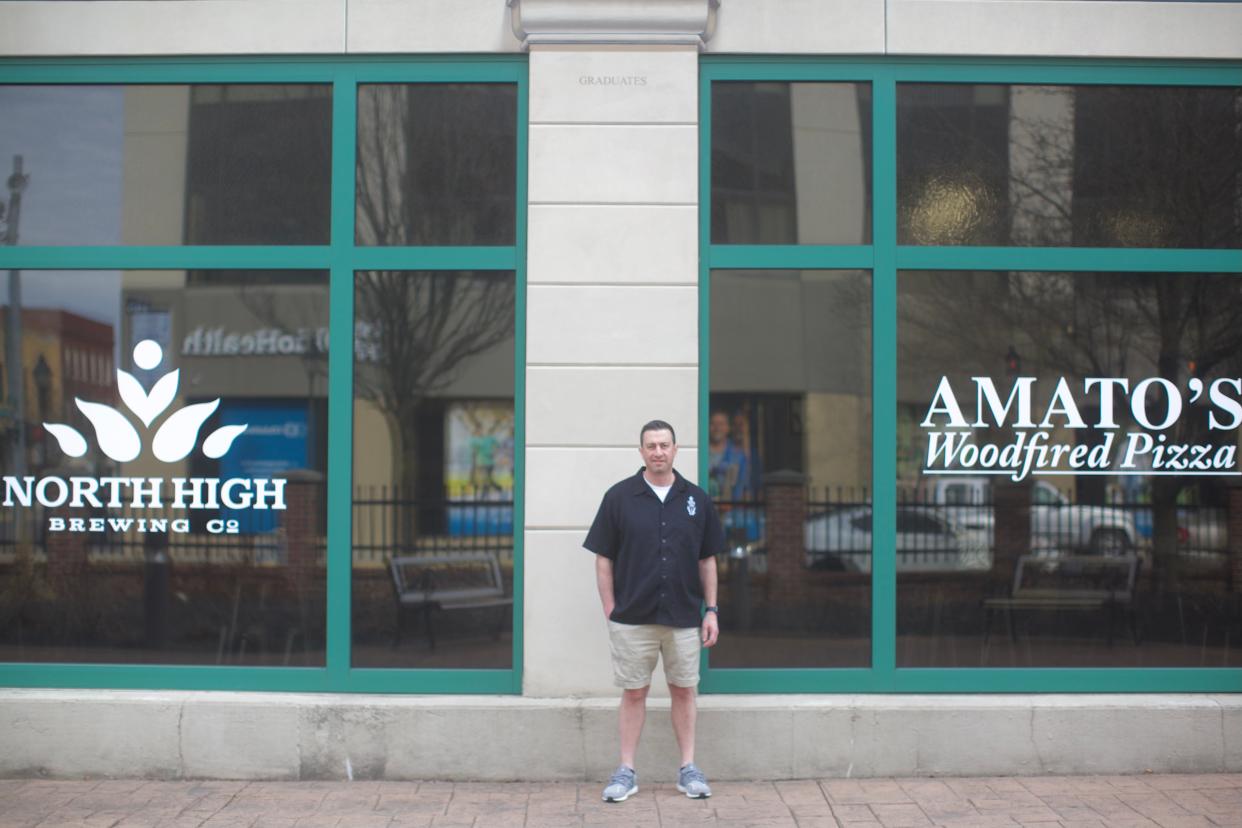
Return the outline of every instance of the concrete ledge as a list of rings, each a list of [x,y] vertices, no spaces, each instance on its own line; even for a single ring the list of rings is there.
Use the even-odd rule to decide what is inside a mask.
[[[0,776],[298,779],[571,780],[603,779],[615,764],[615,702],[611,700],[178,692],[0,690]],[[718,779],[775,779],[889,776],[1174,773],[1242,772],[1242,695],[922,696],[710,696],[701,698],[698,759]],[[653,699],[639,765],[653,768],[675,765],[677,754],[669,726],[667,699]]]

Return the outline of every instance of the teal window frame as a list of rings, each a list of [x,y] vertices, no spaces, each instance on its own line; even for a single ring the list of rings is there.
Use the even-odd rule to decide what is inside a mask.
[[[515,272],[515,442],[524,447],[527,140],[528,69],[525,55],[471,57],[242,59],[0,60],[0,84],[40,84],[44,85],[322,83],[333,87],[330,243],[326,245],[284,246],[90,246],[0,247],[0,269],[317,269],[329,272],[329,331],[332,342],[353,342],[355,272],[369,270],[503,270]],[[364,83],[466,83],[503,82],[517,85],[517,163],[515,244],[504,246],[367,247],[355,244],[355,174],[357,87]],[[327,554],[326,650],[324,667],[270,667],[32,663],[0,663],[0,686],[16,687],[382,693],[520,694],[522,683],[524,453],[515,453],[513,649],[510,669],[443,669],[355,668],[351,666],[351,574],[353,431],[353,354],[351,348],[333,348],[329,355],[328,407]]]
[[[725,269],[863,269],[872,272],[873,296],[873,537],[871,666],[866,668],[781,669],[712,668],[707,654],[701,689],[711,693],[922,693],[1235,692],[1242,688],[1242,668],[898,668],[896,662],[896,612],[895,523],[897,463],[897,274],[899,270],[1020,270],[1242,273],[1242,250],[1143,249],[911,246],[897,244],[896,93],[898,83],[965,83],[1061,85],[1242,86],[1242,64],[1209,62],[1027,61],[953,59],[707,58],[700,60],[700,185],[699,430],[707,434],[709,412],[711,271]],[[711,242],[711,84],[717,81],[862,82],[872,87],[872,245],[725,245]],[[707,477],[706,452],[699,453],[699,479]]]

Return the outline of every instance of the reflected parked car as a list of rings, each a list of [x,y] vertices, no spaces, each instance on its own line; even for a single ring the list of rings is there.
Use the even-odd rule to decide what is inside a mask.
[[[896,547],[898,572],[984,570],[990,568],[991,560],[985,534],[958,526],[947,514],[935,508],[919,506],[899,506],[896,511]],[[804,531],[806,566],[811,569],[859,572],[870,572],[873,546],[872,507],[854,506],[815,516],[807,520]]]

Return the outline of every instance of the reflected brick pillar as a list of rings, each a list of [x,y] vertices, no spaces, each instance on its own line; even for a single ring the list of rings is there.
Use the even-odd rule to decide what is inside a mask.
[[[1007,589],[1012,582],[1012,577],[1018,558],[1030,551],[1031,511],[1030,507],[1031,487],[1029,480],[1018,483],[1003,479],[993,484],[994,546],[994,561],[992,571],[993,581]]]
[[[1242,485],[1233,485],[1228,489],[1227,512],[1227,548],[1229,559],[1228,577],[1229,581],[1229,590],[1235,593],[1242,592]]]
[[[64,507],[44,510],[43,520],[49,522],[53,518],[61,518],[66,528],[62,531],[46,531],[44,545],[47,557],[47,570],[48,580],[55,588],[62,582],[73,582],[79,578],[86,566],[87,558],[88,534],[84,532],[69,532],[68,527],[71,518],[82,518],[81,510],[76,511]]]
[[[325,476],[315,471],[300,470],[288,473],[285,494],[286,509],[282,517],[285,533],[287,556],[286,562],[290,576],[300,583],[305,583],[306,578],[321,568],[321,552],[323,541],[324,510],[326,506]]]
[[[804,525],[806,514],[806,499],[805,478],[801,473],[790,471],[778,471],[764,476],[765,530],[768,568],[767,597],[770,607],[785,608],[795,606],[805,600],[807,571],[805,566]]]

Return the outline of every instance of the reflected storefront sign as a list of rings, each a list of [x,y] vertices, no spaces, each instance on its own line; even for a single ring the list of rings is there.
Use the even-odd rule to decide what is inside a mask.
[[[1141,379],[1132,386],[1129,378],[1085,378],[1076,390],[1065,377],[1059,377],[1037,421],[1033,407],[1037,377],[1016,377],[1005,401],[990,377],[972,377],[974,416],[968,419],[948,377],[942,376],[921,425],[926,430],[927,452],[923,474],[972,474],[1007,475],[1019,482],[1032,474],[1103,473],[1138,475],[1194,473],[1237,474],[1237,444],[1171,442],[1167,433],[1184,415],[1207,415],[1206,431],[1235,431],[1242,422],[1242,378],[1217,378],[1208,383],[1196,376],[1186,380],[1186,397],[1175,382],[1159,377]],[[1015,437],[1007,444],[977,443],[974,437],[979,429],[1016,429]],[[1096,430],[1099,438],[1067,444],[1055,442],[1057,430]],[[1113,410],[1115,397],[1120,397],[1137,429],[1122,429]],[[1088,423],[1076,397],[1097,417]],[[1205,396],[1206,404],[1191,412],[1186,408]]]

